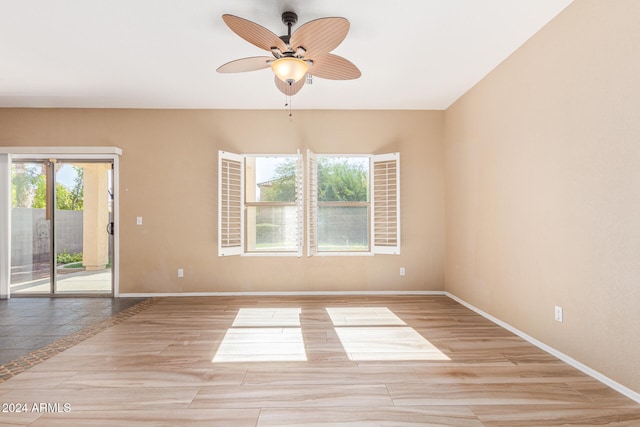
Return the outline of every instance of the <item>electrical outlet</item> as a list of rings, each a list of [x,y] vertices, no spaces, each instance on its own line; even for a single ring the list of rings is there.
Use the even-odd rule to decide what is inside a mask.
[[[404,267],[400,267],[400,276],[405,276],[406,272],[405,268]]]
[[[555,320],[559,322],[563,322],[563,308],[559,306],[555,306],[555,317],[554,315]]]
[[[183,269],[178,269],[177,273],[179,278],[180,278],[184,277],[184,273]]]

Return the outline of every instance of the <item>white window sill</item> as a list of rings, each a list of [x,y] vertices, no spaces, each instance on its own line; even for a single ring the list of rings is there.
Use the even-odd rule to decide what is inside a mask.
[[[240,255],[243,257],[295,257],[299,257],[302,255],[296,252],[281,252],[283,253],[277,252],[251,252],[249,253],[244,253]]]
[[[314,255],[315,256],[372,256],[375,254],[372,252],[319,252]]]

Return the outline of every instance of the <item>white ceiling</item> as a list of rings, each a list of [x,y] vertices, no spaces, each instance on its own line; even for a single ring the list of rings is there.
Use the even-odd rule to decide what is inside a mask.
[[[342,16],[352,23],[347,39],[332,52],[345,57],[361,68],[362,78],[349,81],[316,80],[293,97],[292,104],[295,109],[445,109],[480,80],[569,4],[572,0],[189,0],[0,0],[0,107],[198,108],[215,109],[278,109],[284,107],[285,97],[275,87],[270,69],[240,74],[220,74],[215,71],[218,66],[235,59],[268,54],[237,36],[224,23],[220,15],[229,13],[254,21],[280,35],[287,32],[279,17],[284,10],[294,10],[299,16],[298,26],[319,17]]]

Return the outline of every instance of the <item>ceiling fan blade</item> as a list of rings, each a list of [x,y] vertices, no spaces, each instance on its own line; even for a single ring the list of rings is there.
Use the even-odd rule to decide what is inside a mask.
[[[284,82],[277,77],[275,77],[275,83],[277,88],[283,93],[288,96],[292,96],[299,92],[301,88],[305,85],[306,80],[306,76],[290,85],[288,83]]]
[[[272,47],[277,47],[283,52],[287,50],[286,44],[274,33],[258,24],[240,17],[228,14],[224,14],[222,17],[227,26],[235,33],[250,43],[264,50],[270,51]]]
[[[258,57],[252,57],[244,58],[228,62],[217,68],[216,72],[223,73],[238,73],[243,72],[254,71],[270,67],[270,63],[274,59],[271,57],[262,56]]]
[[[290,46],[294,50],[301,46],[308,52],[305,56],[316,56],[328,53],[337,47],[345,38],[349,30],[350,25],[347,19],[339,17],[329,17],[327,18],[322,18],[311,21],[301,26],[291,35]]]
[[[321,78],[333,80],[347,80],[356,79],[361,76],[360,70],[352,63],[348,60],[340,56],[328,53],[312,59],[313,63],[309,70],[309,74]]]

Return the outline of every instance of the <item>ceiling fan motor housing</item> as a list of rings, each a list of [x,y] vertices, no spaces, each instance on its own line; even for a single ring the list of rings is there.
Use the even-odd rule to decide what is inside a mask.
[[[298,19],[298,17],[296,13],[289,11],[287,11],[282,13],[282,22],[287,26],[291,25],[292,26],[296,24]]]

